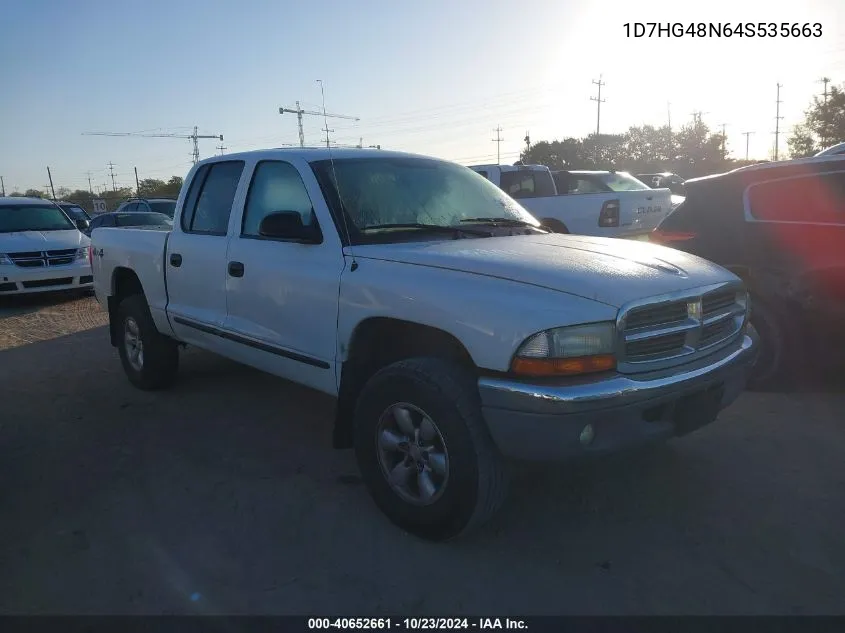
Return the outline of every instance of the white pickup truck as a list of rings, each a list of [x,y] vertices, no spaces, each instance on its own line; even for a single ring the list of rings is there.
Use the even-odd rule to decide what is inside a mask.
[[[644,243],[549,233],[515,201],[466,167],[420,156],[373,150],[277,149],[213,157],[193,167],[179,196],[172,231],[98,228],[92,232],[96,297],[110,315],[110,335],[130,382],[143,389],[167,388],[176,377],[180,344],[194,345],[338,397],[333,442],[336,448],[354,448],[362,476],[378,507],[396,524],[426,539],[444,540],[466,532],[487,520],[504,500],[506,457],[548,460],[603,453],[678,436],[711,422],[743,390],[747,369],[756,354],[755,334],[747,327],[748,303],[742,281],[721,267],[679,251]]]
[[[488,179],[521,204],[545,225],[556,232],[605,237],[636,237],[646,235],[659,225],[673,207],[670,189],[652,189],[625,172],[595,171],[563,171],[551,172],[548,167],[541,165],[479,165],[470,167]]]

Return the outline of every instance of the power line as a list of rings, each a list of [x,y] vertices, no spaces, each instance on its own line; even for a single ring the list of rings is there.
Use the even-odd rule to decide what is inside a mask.
[[[590,100],[597,101],[597,113],[596,136],[598,137],[600,133],[600,118],[601,104],[607,100],[601,98],[601,88],[607,83],[602,81],[602,75],[600,75],[599,81],[593,80],[592,81],[593,84],[598,86],[598,92],[597,97],[590,97]]]
[[[497,143],[497,164],[500,164],[500,147],[501,143],[504,139],[501,138],[501,133],[502,129],[501,126],[497,126],[494,130],[497,134],[496,138],[490,140]]]
[[[774,160],[777,161],[778,157],[779,134],[780,122],[784,117],[780,116],[780,105],[782,102],[780,99],[780,90],[783,84],[777,83],[776,113],[776,128],[775,132],[774,155]]]

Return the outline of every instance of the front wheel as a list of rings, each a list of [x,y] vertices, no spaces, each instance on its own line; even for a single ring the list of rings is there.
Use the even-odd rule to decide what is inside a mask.
[[[125,373],[132,384],[141,389],[148,390],[156,390],[168,387],[175,381],[179,362],[178,348],[176,342],[160,334],[156,329],[145,298],[139,294],[125,298],[120,304],[117,311],[120,335],[118,343],[118,350]]]
[[[455,364],[432,358],[415,358],[397,362],[381,370],[366,383],[359,397],[355,414],[355,454],[365,483],[376,504],[392,522],[411,533],[428,540],[443,541],[471,531],[486,522],[502,505],[506,492],[506,475],[503,461],[488,432],[482,416],[476,384],[471,375]]]
[[[793,355],[792,335],[780,314],[768,306],[759,302],[752,295],[750,322],[759,335],[759,352],[756,360],[751,369],[748,382],[748,389],[756,391],[767,391],[780,389],[786,383],[790,373],[790,360]]]

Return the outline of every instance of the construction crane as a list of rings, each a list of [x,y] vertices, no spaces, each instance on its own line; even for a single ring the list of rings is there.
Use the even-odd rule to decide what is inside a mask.
[[[300,144],[300,147],[305,148],[305,143],[303,127],[303,115],[310,115],[331,118],[335,118],[352,120],[356,122],[360,120],[358,117],[343,115],[326,113],[318,111],[311,111],[303,110],[300,106],[300,102],[297,100],[295,109],[279,107],[279,114],[290,113],[297,114],[298,122],[298,128]],[[327,129],[327,136],[329,131]]]
[[[101,136],[124,137],[172,138],[190,139],[193,143],[193,151],[192,158],[195,165],[200,159],[198,141],[200,139],[211,139],[223,141],[223,135],[202,135],[198,134],[198,127],[194,126],[192,134],[162,133],[103,133],[99,132],[87,133],[83,133],[83,135],[96,135]]]

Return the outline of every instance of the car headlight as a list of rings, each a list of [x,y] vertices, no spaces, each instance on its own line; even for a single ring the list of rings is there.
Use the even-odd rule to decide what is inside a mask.
[[[737,290],[735,302],[744,308],[743,323],[743,329],[748,323],[751,312],[751,301],[747,290]]]
[[[584,374],[612,370],[616,367],[615,348],[616,331],[614,322],[597,323],[556,328],[534,334],[520,345],[511,363],[511,371],[516,374],[531,376],[560,376]]]
[[[0,253],[0,265],[13,265],[13,263],[10,258],[6,254]]]

